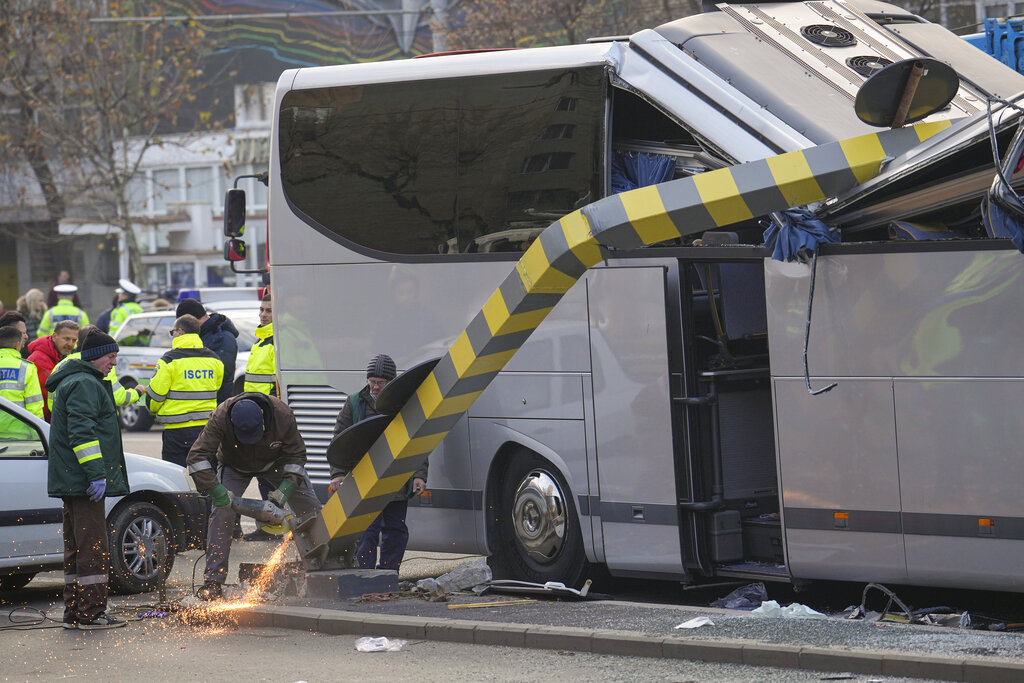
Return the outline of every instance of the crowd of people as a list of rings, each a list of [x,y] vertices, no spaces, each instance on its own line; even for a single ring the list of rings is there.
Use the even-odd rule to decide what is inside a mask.
[[[104,497],[126,495],[128,487],[116,407],[142,402],[162,425],[162,459],[184,466],[199,490],[209,496],[212,507],[209,521],[204,584],[198,596],[211,601],[222,597],[232,539],[239,537],[238,518],[230,504],[256,478],[263,497],[302,516],[321,507],[305,468],[306,448],[291,409],[278,396],[274,350],[273,309],[269,292],[261,300],[259,325],[246,368],[244,392],[232,397],[239,331],[225,315],[208,312],[199,300],[187,298],[177,303],[171,349],[160,360],[148,386],[121,384],[115,371],[118,345],[112,335],[129,315],[143,310],[136,300],[140,288],[122,279],[110,306],[93,324],[81,306],[69,273],[63,270],[47,296],[33,288],[18,300],[17,310],[0,311],[0,395],[51,423],[48,491],[63,502],[65,558],[64,627],[75,629],[116,628],[125,623],[106,614],[106,576],[110,558],[104,516]],[[397,492],[347,555],[352,567],[398,570],[410,535],[405,520],[408,499],[426,490],[426,462],[402,491]],[[335,434],[375,414],[375,402],[382,389],[397,375],[395,362],[385,354],[378,354],[368,362],[366,386],[352,395],[337,418]],[[245,540],[279,539],[283,530],[263,527]],[[349,472],[332,467],[329,491],[337,490]]]

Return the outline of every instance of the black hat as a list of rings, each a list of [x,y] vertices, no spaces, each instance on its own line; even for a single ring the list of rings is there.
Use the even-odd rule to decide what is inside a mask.
[[[119,346],[112,337],[98,330],[96,330],[87,335],[82,345],[81,356],[82,360],[91,361],[111,353],[119,351]]]
[[[176,317],[180,317],[183,315],[192,315],[198,319],[203,317],[208,313],[199,301],[193,298],[184,298],[178,303],[176,311]]]
[[[379,354],[371,359],[367,367],[367,378],[374,377],[389,380],[393,379],[397,375],[396,365],[392,358],[385,354]]]
[[[240,399],[232,406],[230,412],[230,417],[237,440],[244,444],[255,444],[263,438],[264,430],[264,417],[262,409],[255,401],[248,399]]]

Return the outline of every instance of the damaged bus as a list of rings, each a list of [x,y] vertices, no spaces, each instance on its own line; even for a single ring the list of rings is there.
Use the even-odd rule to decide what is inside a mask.
[[[948,100],[922,119],[945,130],[885,160],[876,178],[851,178],[851,189],[820,188],[828,199],[809,208],[843,239],[821,246],[816,264],[774,260],[762,237],[772,218],[701,197],[721,228],[634,248],[603,248],[601,263],[585,271],[431,452],[428,492],[410,501],[411,548],[489,555],[497,572],[507,577],[578,585],[596,564],[614,575],[695,582],[721,576],[788,581],[827,579],[1024,590],[1024,513],[1018,489],[1024,478],[1024,423],[1014,412],[1024,401],[1024,362],[1014,342],[1024,336],[1024,258],[1008,239],[992,239],[980,211],[996,173],[993,149],[1006,156],[1020,115],[1014,97],[1024,91],[1024,77],[941,28],[896,6],[871,0],[726,5],[620,39],[572,46],[433,56],[419,59],[285,71],[278,83],[269,174],[269,248],[279,383],[306,440],[314,484],[329,480],[325,455],[344,396],[364,386],[366,359],[388,352],[402,370],[444,355],[543,230],[564,216],[618,193],[877,132],[857,114],[858,91],[886,65],[929,58],[951,66],[957,77]]]

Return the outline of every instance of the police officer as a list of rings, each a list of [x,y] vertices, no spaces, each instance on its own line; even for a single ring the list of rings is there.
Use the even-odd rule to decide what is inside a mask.
[[[45,312],[41,320],[37,333],[37,337],[44,337],[52,334],[56,323],[63,320],[70,320],[76,322],[79,327],[89,324],[89,317],[83,310],[74,305],[73,300],[78,288],[75,284],[60,284],[53,288],[59,298],[56,305]]]
[[[215,353],[204,347],[199,335],[200,323],[193,315],[184,315],[177,318],[171,331],[172,349],[157,362],[157,370],[149,385],[147,396],[148,408],[158,422],[164,424],[162,453],[163,459],[184,466],[190,448],[204,428],[217,404],[217,392],[223,379],[224,365]]]
[[[143,311],[142,307],[136,302],[136,297],[142,291],[139,287],[128,279],[119,279],[120,286],[117,291],[118,303],[110,313],[109,334],[113,336],[119,328],[129,316]]]
[[[22,331],[13,326],[0,327],[0,395],[18,405],[22,406],[41,419],[43,418],[43,402],[41,388],[35,366],[21,357],[20,350],[23,343]],[[0,435],[9,438],[26,438],[25,426],[16,418],[0,410]]]

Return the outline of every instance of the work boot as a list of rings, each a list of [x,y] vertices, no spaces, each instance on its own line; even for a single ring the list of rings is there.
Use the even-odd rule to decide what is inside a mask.
[[[279,541],[283,536],[269,533],[262,528],[258,528],[253,532],[251,532],[242,536],[243,541]]]
[[[221,599],[223,596],[223,588],[221,583],[214,581],[206,581],[202,587],[197,592],[197,597],[202,600],[207,601],[212,601]]]
[[[90,620],[85,620],[79,619],[77,629],[86,630],[108,629],[126,626],[126,622],[109,616],[104,613],[102,613],[94,619]]]

